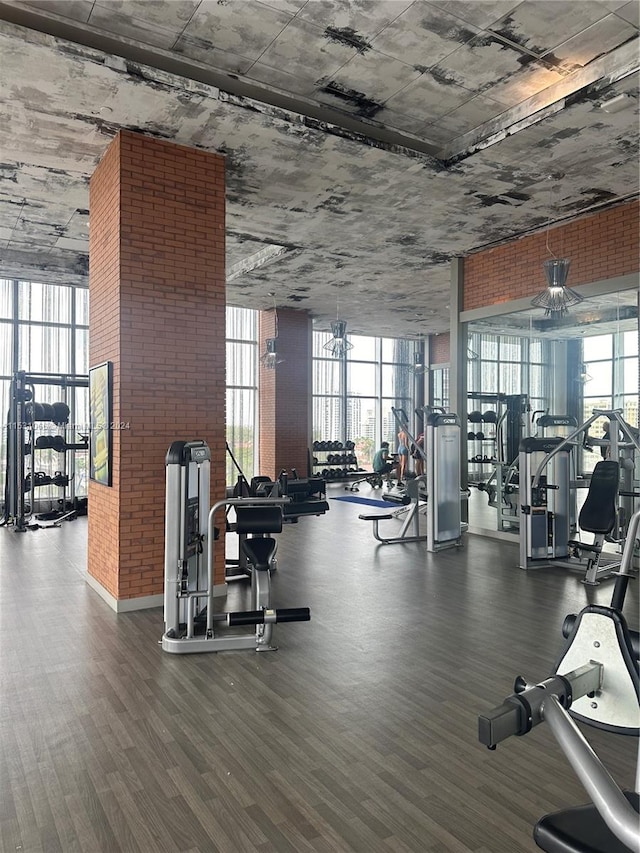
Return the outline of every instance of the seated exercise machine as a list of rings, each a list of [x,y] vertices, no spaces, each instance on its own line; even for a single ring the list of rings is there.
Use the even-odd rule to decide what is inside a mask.
[[[361,514],[360,519],[373,522],[374,537],[383,544],[390,544],[425,541],[429,552],[435,552],[446,548],[459,546],[466,526],[461,522],[460,459],[460,422],[457,415],[449,413],[430,413],[426,419],[426,473],[407,481],[406,494],[411,504],[398,536],[382,537],[379,531],[380,522],[395,518],[394,514]],[[424,511],[426,518],[426,531],[421,531],[419,524]],[[420,502],[426,499],[426,505],[420,508]]]
[[[621,543],[634,502],[640,495],[633,487],[633,456],[640,448],[636,430],[622,419],[620,410],[594,410],[592,416],[583,424],[564,437],[527,438],[521,442],[519,464],[520,512],[520,567],[526,569],[555,565],[585,571],[584,582],[592,585],[613,572],[621,564],[618,556],[613,559],[603,554],[604,540]],[[572,451],[575,439],[581,432],[587,435],[589,426],[600,417],[608,418],[612,440],[605,442],[598,440],[606,449],[611,458],[597,463],[591,477],[588,494],[577,521],[581,530],[594,535],[592,542],[583,542],[576,538],[572,492]]]
[[[536,685],[529,685],[520,675],[515,682],[515,691],[498,707],[479,717],[479,741],[491,749],[511,735],[522,736],[542,721],[547,723],[590,797],[593,804],[569,808],[543,817],[534,828],[535,844],[548,853],[636,853],[640,848],[640,819],[639,814],[640,760],[638,765],[635,792],[622,792],[571,718],[612,733],[638,736],[640,723],[638,662],[639,632],[629,630],[622,611],[640,519],[637,511],[630,522],[621,564],[610,607],[591,605],[565,619],[563,630],[567,642],[550,677]]]
[[[166,461],[164,632],[162,638],[162,650],[173,653],[213,652],[240,649],[271,651],[277,648],[273,643],[273,625],[278,622],[309,621],[309,608],[273,609],[271,602],[271,571],[277,543],[271,534],[282,532],[282,507],[290,501],[285,497],[224,498],[209,509],[210,473],[210,449],[204,441],[175,441],[168,449]],[[217,537],[213,519],[217,512],[232,505],[236,513],[236,532],[242,536],[241,549],[251,573],[250,609],[246,611],[214,613],[214,542]],[[225,627],[253,626],[253,632],[222,633],[217,629]]]

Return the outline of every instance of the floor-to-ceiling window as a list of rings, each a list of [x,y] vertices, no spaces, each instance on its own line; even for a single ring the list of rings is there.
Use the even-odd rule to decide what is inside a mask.
[[[361,467],[369,467],[376,449],[381,440],[387,440],[395,448],[397,428],[391,408],[403,409],[411,420],[413,401],[413,375],[409,369],[413,361],[414,343],[410,341],[353,335],[349,339],[353,347],[343,358],[334,358],[324,347],[331,339],[331,333],[313,332],[313,418],[312,437],[314,441],[354,441],[354,452]]]
[[[7,417],[9,408],[9,391],[12,378],[18,371],[44,376],[86,376],[88,371],[88,293],[86,289],[62,285],[0,278],[0,403],[3,419],[0,459],[0,478],[4,483],[6,466]],[[64,432],[69,443],[80,443],[88,427],[88,397],[86,388],[66,387],[54,383],[38,382],[34,384],[36,401],[42,403],[66,402],[70,409],[69,425]],[[64,460],[55,450],[39,452],[33,461],[36,471],[52,477],[62,467],[71,479],[71,494],[75,496],[87,495],[87,453],[69,453]],[[61,491],[57,486],[45,486],[38,489],[39,501],[56,500]],[[44,422],[38,425],[38,432],[53,431],[54,425]]]
[[[635,330],[585,337],[582,344],[583,374],[583,418],[585,422],[592,414],[594,409],[621,409],[623,419],[633,426],[638,427],[638,332]],[[585,472],[590,472],[601,457],[600,449],[596,447],[592,450],[583,447],[582,460],[582,467]],[[589,433],[595,438],[601,438],[607,420],[601,417],[590,426]]]
[[[250,309],[226,307],[226,438],[228,445],[243,473],[249,480],[257,473],[258,455],[257,361],[258,355],[258,312]],[[226,482],[230,485],[236,482],[239,473],[228,452],[226,467]]]

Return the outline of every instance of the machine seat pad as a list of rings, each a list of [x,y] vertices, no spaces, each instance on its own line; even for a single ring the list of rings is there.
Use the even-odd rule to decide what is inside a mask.
[[[610,533],[616,523],[616,502],[620,478],[618,461],[605,460],[597,463],[593,471],[587,496],[579,514],[579,527],[584,531],[596,534],[605,534]]]
[[[595,553],[601,553],[602,549],[602,546],[599,546],[578,541],[579,540],[569,540],[567,544],[570,546],[576,547],[580,550],[587,551]]]
[[[629,849],[618,840],[609,829],[593,804],[569,808],[547,815],[540,819],[534,829],[534,839],[538,847],[549,853],[629,853]],[[639,808],[639,794],[631,792],[625,792],[626,797],[637,812]]]
[[[359,519],[370,521],[375,520],[387,520],[393,518],[393,514],[360,514]]]
[[[258,571],[265,571],[269,569],[270,563],[276,549],[276,540],[271,537],[256,537],[245,539],[242,544],[242,549],[254,569]]]

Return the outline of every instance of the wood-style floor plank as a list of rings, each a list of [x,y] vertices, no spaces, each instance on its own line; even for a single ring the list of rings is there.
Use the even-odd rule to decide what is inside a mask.
[[[560,648],[562,619],[588,602],[608,603],[612,584],[586,589],[578,576],[556,568],[524,573],[516,568],[518,544],[468,536],[464,548],[428,555],[421,544],[378,546],[355,504],[332,501],[329,514],[287,526],[279,537],[278,570],[273,577],[274,604],[281,607],[310,606],[312,622],[276,626],[279,652],[170,656],[157,645],[163,629],[161,609],[115,615],[84,581],[86,521],[21,535],[0,530],[0,852],[11,853],[351,853],[533,853],[532,824],[546,812],[585,801],[585,794],[545,726],[490,753],[477,743],[477,716],[510,694],[515,674],[533,681],[546,677]],[[634,742],[587,728],[586,735],[620,785],[632,787],[635,767]],[[230,589],[225,609],[246,609],[246,590],[239,584]],[[633,627],[638,625],[638,587],[631,583],[627,616]]]

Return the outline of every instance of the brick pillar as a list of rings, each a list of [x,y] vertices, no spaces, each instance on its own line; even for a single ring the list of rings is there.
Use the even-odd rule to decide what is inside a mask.
[[[225,495],[225,206],[224,157],[127,132],[120,132],[101,160],[90,182],[90,366],[106,361],[113,362],[113,422],[123,427],[113,430],[113,486],[89,482],[88,581],[118,610],[158,604],[163,588],[165,453],[174,439],[205,439],[212,449],[212,500]],[[222,579],[224,554],[217,560],[216,577]],[[121,600],[142,599],[120,605]]]
[[[289,471],[295,467],[302,478],[308,473],[308,450],[311,432],[311,357],[312,337],[311,320],[307,312],[289,309],[278,309],[278,356],[284,360],[273,371],[260,366],[259,420],[260,430],[259,448],[260,454],[260,474],[275,478],[283,468]],[[260,354],[264,353],[266,339],[275,336],[275,315],[273,311],[265,311],[260,314],[259,335]]]

